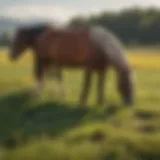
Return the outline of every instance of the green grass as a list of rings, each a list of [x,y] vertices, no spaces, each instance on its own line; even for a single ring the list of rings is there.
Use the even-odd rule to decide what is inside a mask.
[[[83,79],[83,72],[80,70],[64,70],[65,84],[67,91],[67,97],[63,100],[56,92],[51,94],[49,89],[45,89],[40,98],[31,93],[34,83],[34,79],[32,73],[32,58],[28,55],[25,56],[16,63],[9,62],[6,55],[1,54],[0,61],[0,129],[0,160],[29,160],[39,160],[44,159],[49,160],[51,159],[60,160],[126,160],[130,159],[137,160],[147,160],[151,159],[156,160],[160,159],[160,76],[159,65],[155,64],[160,59],[160,55],[152,53],[152,56],[143,54],[138,51],[131,51],[135,52],[128,56],[130,63],[136,67],[136,84],[135,88],[136,102],[132,109],[122,105],[120,97],[116,90],[115,83],[114,72],[110,71],[106,81],[105,91],[106,101],[103,106],[96,105],[96,74],[94,76],[91,93],[90,94],[88,107],[85,108],[78,105]],[[47,86],[52,81],[46,81]],[[148,59],[146,64],[144,59]],[[6,52],[5,50],[0,52]]]

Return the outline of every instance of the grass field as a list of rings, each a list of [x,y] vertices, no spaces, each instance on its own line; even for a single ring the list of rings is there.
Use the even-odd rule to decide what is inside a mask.
[[[18,62],[14,63],[9,62],[6,54],[7,50],[1,50],[0,59],[0,147],[0,160],[48,160],[52,159],[57,160],[160,160],[160,54],[160,50],[141,50],[133,49],[128,51],[127,57],[132,66],[135,68],[136,79],[135,80],[136,85],[135,88],[136,102],[132,109],[122,105],[121,99],[116,91],[115,85],[114,72],[110,70],[106,83],[106,104],[102,106],[96,106],[96,74],[93,81],[92,90],[89,99],[89,105],[85,109],[77,105],[81,89],[81,85],[83,78],[83,72],[79,70],[64,70],[65,84],[67,91],[67,98],[61,99],[56,92],[51,94],[49,90],[45,90],[40,97],[35,97],[30,92],[34,84],[32,72],[32,59],[29,53],[22,57]],[[46,85],[52,82],[48,80]]]

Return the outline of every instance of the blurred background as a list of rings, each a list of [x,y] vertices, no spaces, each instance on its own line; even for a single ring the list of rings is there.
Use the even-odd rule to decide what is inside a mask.
[[[58,160],[155,160],[160,160],[160,45],[160,0],[154,0],[79,0],[0,0],[0,160],[41,160],[45,159],[49,160],[53,159]],[[81,69],[71,70],[67,68],[63,70],[64,76],[64,81],[67,91],[67,96],[63,99],[59,97],[57,92],[53,94],[45,90],[40,98],[33,96],[30,92],[34,86],[32,50],[27,50],[17,62],[10,62],[8,58],[9,47],[14,37],[16,29],[20,26],[30,26],[44,23],[52,23],[60,27],[84,27],[92,25],[101,25],[111,30],[123,43],[126,51],[126,56],[135,73],[135,96],[136,103],[131,109],[123,105],[116,89],[114,72],[111,70],[106,80],[105,92],[106,102],[103,106],[96,105],[96,75],[94,76],[92,88],[89,98],[89,104],[87,108],[82,108],[77,105],[81,91],[81,87],[83,79],[83,73]],[[59,86],[55,83],[55,87]]]
[[[23,24],[27,25],[31,24],[35,24],[43,22],[48,22],[53,23],[59,25],[84,26],[91,24],[97,24],[105,26],[113,30],[121,40],[127,44],[136,44],[140,45],[145,44],[149,45],[158,44],[160,39],[159,32],[160,23],[159,16],[160,16],[159,9],[159,1],[154,0],[150,1],[139,1],[135,0],[127,1],[128,0],[113,1],[111,2],[103,0],[99,1],[99,2],[95,0],[91,1],[84,1],[86,0],[78,1],[74,1],[70,0],[64,1],[55,1],[53,2],[49,0],[45,1],[41,0],[27,1],[23,0],[12,1],[1,0],[0,23],[0,29],[1,33],[0,38],[0,44],[3,45],[7,44],[7,40],[13,33],[16,27]]]

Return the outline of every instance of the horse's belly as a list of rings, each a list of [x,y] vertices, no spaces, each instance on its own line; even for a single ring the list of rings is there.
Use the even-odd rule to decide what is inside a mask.
[[[74,67],[78,66],[76,67],[86,65],[88,62],[88,58],[86,57],[80,57],[74,58],[76,57],[66,56],[60,55],[54,59],[55,63],[59,64],[60,65],[71,66],[69,67],[76,66]],[[68,55],[70,54],[65,54]]]
[[[89,59],[91,55],[91,51],[89,45],[85,44],[87,43],[84,44],[84,42],[79,42],[75,41],[73,42],[67,42],[61,43],[58,45],[53,46],[51,52],[56,63],[67,65],[74,65],[76,66],[83,65],[88,62]]]

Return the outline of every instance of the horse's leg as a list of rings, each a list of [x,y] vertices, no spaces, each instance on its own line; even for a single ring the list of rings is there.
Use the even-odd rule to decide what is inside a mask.
[[[37,94],[41,94],[40,93],[43,88],[43,84],[44,86],[43,82],[44,70],[44,66],[45,68],[44,64],[40,58],[36,58],[35,63],[35,78],[36,82],[35,91]]]
[[[57,68],[56,71],[57,73],[56,74],[59,84],[61,97],[65,97],[66,95],[66,91],[63,80],[63,74],[61,68]]]
[[[82,105],[86,105],[87,103],[88,96],[91,85],[91,77],[92,71],[91,70],[87,70],[85,71],[84,80],[84,84],[81,97],[80,104]]]
[[[105,82],[105,70],[99,70],[98,73],[98,81],[97,88],[98,92],[96,93],[98,93],[97,98],[97,102],[99,105],[103,104],[104,100],[104,96]]]

